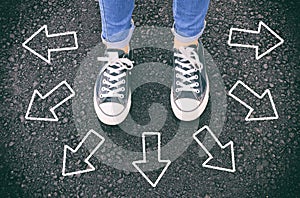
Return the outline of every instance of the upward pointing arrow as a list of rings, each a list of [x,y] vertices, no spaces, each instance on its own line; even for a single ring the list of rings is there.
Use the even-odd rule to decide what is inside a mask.
[[[40,58],[46,62],[50,64],[51,62],[51,52],[65,51],[70,50],[74,50],[78,49],[77,34],[73,31],[62,33],[53,34],[49,34],[48,31],[47,25],[44,25],[38,30],[22,44],[23,47]],[[32,42],[39,42],[34,40],[39,36],[46,37],[46,40],[49,40],[49,42],[53,42],[51,39],[64,37],[64,41],[59,43],[60,46],[54,46],[51,48],[49,48],[47,46],[46,53],[41,52],[43,51],[38,51],[38,49],[32,49],[29,44]],[[69,40],[74,41],[72,45],[65,43],[65,40]],[[46,54],[46,58],[45,56],[40,54]],[[50,43],[51,46],[54,43]],[[40,43],[39,46],[41,45]]]
[[[282,44],[283,44],[284,40],[270,28],[264,23],[261,20],[258,25],[258,30],[256,31],[252,30],[248,30],[236,28],[231,28],[230,31],[229,35],[228,44],[230,46],[240,47],[249,48],[254,48],[256,53],[256,58],[257,60],[261,58]],[[261,33],[265,28],[269,34],[269,36],[276,37],[278,41],[275,45],[271,47],[264,52],[260,54],[259,55],[260,48],[259,50],[259,45],[245,43],[245,38],[249,37],[250,35],[261,34]],[[241,37],[242,38],[237,41],[233,41],[233,39],[236,35]]]
[[[161,160],[161,134],[157,132],[145,132],[142,134],[142,138],[143,156],[143,160],[136,161],[132,162],[133,165],[147,181],[152,187],[156,187],[156,186],[164,174],[171,163],[171,161],[169,160]],[[146,136],[157,136],[158,141],[157,150],[157,157],[156,159],[151,156],[147,156],[146,149]],[[155,167],[157,163],[165,164],[164,165],[164,167],[162,171],[157,178],[153,181],[148,177],[143,169],[144,165],[149,165]],[[147,159],[151,157],[152,157],[151,160]]]

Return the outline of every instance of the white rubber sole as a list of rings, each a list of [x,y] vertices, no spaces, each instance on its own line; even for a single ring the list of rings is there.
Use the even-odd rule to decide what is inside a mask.
[[[94,98],[93,96],[94,108],[96,113],[100,121],[104,123],[104,124],[111,125],[117,125],[123,122],[126,118],[129,113],[129,112],[131,105],[131,93],[129,90],[129,94],[128,103],[124,110],[119,115],[115,116],[109,116],[104,113],[103,112],[97,104],[95,90],[94,91]]]
[[[209,100],[209,82],[207,82],[207,87],[206,91],[205,96],[202,102],[199,106],[198,108],[193,111],[186,112],[181,110],[176,106],[175,101],[173,101],[173,88],[171,88],[171,97],[170,95],[171,101],[171,105],[173,112],[177,118],[183,121],[192,121],[198,118],[199,118],[206,108],[207,105]]]

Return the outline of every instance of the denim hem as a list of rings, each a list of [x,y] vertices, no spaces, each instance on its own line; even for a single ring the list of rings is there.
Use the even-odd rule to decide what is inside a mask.
[[[200,38],[201,34],[202,35],[206,25],[206,21],[204,21],[204,26],[199,33],[194,36],[190,37],[181,36],[179,33],[177,33],[174,25],[176,24],[174,23],[172,28],[171,30],[176,40],[180,41],[181,42],[186,43],[191,42]]]
[[[135,28],[133,20],[131,22],[131,28],[129,29],[127,37],[123,40],[122,41],[114,42],[110,42],[106,40],[103,37],[101,33],[101,36],[102,41],[107,47],[108,48],[116,48],[118,49],[123,48],[129,45],[133,32]]]

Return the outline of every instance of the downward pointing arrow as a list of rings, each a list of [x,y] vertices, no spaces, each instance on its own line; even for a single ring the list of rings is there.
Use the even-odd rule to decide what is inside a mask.
[[[230,172],[234,172],[236,171],[235,164],[234,152],[233,143],[234,142],[230,141],[227,144],[223,145],[222,145],[218,139],[210,129],[208,126],[205,126],[203,127],[193,134],[193,137],[196,141],[201,147],[209,157],[202,165],[204,167],[218,170]],[[213,141],[216,142],[219,147],[223,150],[229,146],[231,154],[231,162],[232,166],[231,168],[227,168],[215,166],[213,165],[209,165],[209,162],[214,158],[212,154],[207,150],[205,143],[202,143],[197,136],[201,133],[204,133],[206,130],[209,136],[210,135]]]
[[[51,52],[65,51],[70,50],[74,50],[78,49],[77,35],[76,32],[72,31],[63,33],[53,34],[49,34],[48,31],[47,25],[44,25],[30,37],[22,44],[23,47],[43,60],[50,64],[51,62]],[[40,54],[43,52],[37,52],[37,49],[33,49],[28,45],[33,41],[34,41],[37,36],[39,36],[46,37],[48,41],[50,38],[50,42],[52,41],[51,39],[65,37],[62,39],[66,40],[70,40],[74,42],[73,43],[71,46],[65,43],[61,43],[60,41],[60,46],[56,46],[52,48],[48,48],[46,53],[45,53],[47,57],[45,57],[42,55]]]
[[[79,144],[75,149],[73,149],[67,145],[64,146],[63,164],[62,173],[63,176],[69,176],[71,175],[84,173],[93,171],[96,169],[95,168],[89,161],[89,160],[93,155],[105,141],[104,137],[103,137],[94,131],[92,130],[90,130],[85,136]],[[70,152],[73,154],[77,152],[81,149],[85,147],[87,147],[83,145],[88,143],[86,142],[89,142],[93,143],[93,149],[90,153],[86,158],[83,158],[85,163],[88,165],[86,169],[84,170],[70,171],[66,170],[67,168],[67,161],[72,160],[72,158],[67,158],[67,153]]]
[[[71,98],[75,96],[75,92],[74,91],[71,87],[66,81],[63,81],[60,83],[50,91],[46,94],[43,96],[38,90],[34,90],[34,92],[30,101],[25,117],[25,119],[30,120],[49,121],[58,121],[58,118],[55,112],[54,113],[55,109],[62,105],[64,103]],[[36,100],[36,96],[38,96],[41,101],[43,101],[53,94],[52,93],[57,90],[62,89],[62,87],[62,86],[66,86],[69,92],[69,93],[66,94],[69,95],[59,102],[54,106],[46,110],[52,115],[52,118],[40,117],[39,117],[32,115],[31,110],[32,107],[34,103],[39,103],[40,101]],[[63,92],[63,91],[64,90],[60,91]]]
[[[164,174],[171,163],[171,161],[169,160],[161,160],[161,134],[157,132],[144,132],[142,135],[143,156],[143,160],[136,161],[132,162],[133,165],[147,181],[152,187],[156,187],[156,186]],[[153,156],[151,160],[147,159],[151,157],[149,155],[147,158],[146,147],[146,136],[157,136],[158,141],[157,150],[157,156],[156,160]],[[153,165],[156,163],[161,163],[165,164],[163,169],[162,171],[157,178],[153,181],[148,177],[143,169],[144,165]]]
[[[271,93],[269,89],[266,89],[262,95],[260,95],[258,94],[245,84],[242,81],[238,80],[228,93],[228,95],[232,97],[239,102],[244,106],[249,109],[249,111],[245,119],[247,121],[269,120],[278,119],[279,116],[278,115],[273,99]],[[274,116],[262,117],[255,117],[251,118],[251,116],[254,110],[254,108],[249,105],[242,99],[241,100],[241,96],[238,96],[233,93],[235,89],[237,89],[238,86],[242,86],[242,88],[246,89],[253,95],[257,98],[261,100],[266,96],[268,96],[270,102],[272,107],[273,113],[274,111]]]
[[[237,28],[231,28],[230,30],[228,44],[230,46],[241,47],[250,48],[254,48],[256,53],[256,58],[257,60],[261,58],[282,44],[283,44],[284,40],[270,28],[264,23],[261,21],[260,21],[258,26],[258,30],[257,31],[241,29]],[[267,30],[267,31],[269,34],[269,36],[276,37],[278,41],[276,44],[264,52],[260,54],[259,55],[260,48],[259,50],[259,45],[253,44],[245,43],[245,38],[249,38],[251,35],[255,35],[260,34],[263,30]],[[243,39],[239,39],[238,41],[233,41],[233,39],[235,36],[239,36]]]

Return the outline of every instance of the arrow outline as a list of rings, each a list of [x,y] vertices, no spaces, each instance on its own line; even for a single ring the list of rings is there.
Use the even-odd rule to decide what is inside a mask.
[[[75,92],[68,83],[64,80],[43,96],[37,89],[35,89],[31,98],[27,111],[25,115],[25,119],[30,120],[47,121],[57,121],[59,120],[55,112],[56,107],[57,108],[71,98],[75,96]],[[53,93],[56,90],[63,85],[66,85],[67,87],[71,92],[71,94],[63,100],[54,106],[49,109],[49,110],[52,114],[54,118],[43,118],[33,117],[29,116],[30,110],[34,101],[35,96],[37,95],[43,100]]]
[[[161,133],[157,132],[143,132],[142,135],[143,156],[143,159],[141,160],[133,161],[132,164],[147,181],[152,187],[156,187],[159,182],[168,168],[171,163],[171,161],[169,160],[162,160],[161,157]],[[147,134],[148,136],[152,136],[156,135],[158,138],[158,146],[157,148],[158,156],[157,158],[159,163],[166,163],[166,165],[161,173],[154,183],[150,180],[147,176],[137,165],[138,164],[142,164],[147,163],[146,152],[146,138]]]
[[[230,141],[224,145],[221,144],[221,143],[215,135],[206,124],[205,126],[200,129],[193,134],[193,137],[195,140],[201,147],[209,157],[208,158],[205,162],[202,163],[202,166],[206,168],[209,168],[222,171],[232,172],[232,173],[236,171],[235,163],[234,152],[233,142],[231,141]],[[221,149],[223,149],[229,146],[230,146],[231,151],[231,155],[232,169],[224,168],[216,166],[208,165],[207,163],[213,158],[212,154],[208,151],[204,145],[196,136],[204,130],[206,129],[208,131],[214,140],[218,145]]]
[[[250,48],[254,48],[256,53],[255,58],[256,56],[256,60],[258,60],[264,56],[272,51],[279,46],[284,43],[284,39],[283,39],[275,32],[264,23],[265,22],[260,21],[258,25],[258,29],[257,31],[253,30],[249,30],[238,28],[230,28],[228,43],[229,46],[238,47]],[[278,39],[281,41],[269,49],[265,52],[259,55],[259,46],[255,45],[247,45],[243,44],[231,43],[232,37],[231,39],[233,31],[244,32],[246,33],[259,34],[263,25],[272,35],[273,35]]]
[[[68,145],[64,145],[63,165],[62,171],[62,175],[65,176],[69,176],[71,175],[84,173],[94,171],[95,169],[95,168],[89,161],[89,160],[93,155],[105,141],[105,138],[96,132],[92,129],[84,136],[84,137],[74,150],[69,146]],[[84,162],[89,165],[87,166],[90,168],[83,170],[70,172],[68,173],[65,172],[66,166],[66,160],[67,150],[69,150],[73,153],[75,153],[80,149],[82,145],[89,136],[92,133],[99,137],[101,140],[97,145],[90,153],[85,159]]]
[[[229,91],[227,94],[236,100],[248,109],[250,110],[245,118],[245,121],[256,121],[271,120],[278,119],[279,117],[276,107],[271,94],[270,90],[268,89],[265,90],[262,95],[257,94],[257,93],[244,83],[240,80],[239,79]],[[240,99],[231,92],[235,91],[233,90],[240,84],[249,91],[256,97],[259,99],[262,99],[267,94],[270,100],[275,116],[264,117],[254,118],[250,118],[251,115],[254,110],[254,109],[245,102]]]
[[[49,64],[51,64],[51,52],[57,52],[61,51],[74,50],[78,49],[78,44],[77,33],[74,31],[65,32],[63,33],[49,34],[48,31],[47,25],[44,25],[32,35],[24,42],[22,44],[23,47]],[[74,36],[75,46],[73,47],[68,47],[53,49],[47,49],[47,59],[26,45],[26,44],[30,42],[34,37],[40,33],[43,29],[45,29],[45,33],[47,38],[57,37],[60,36],[68,35],[72,35]]]

